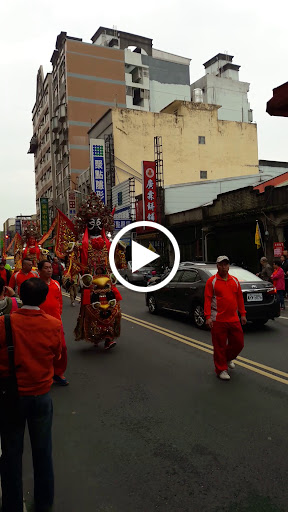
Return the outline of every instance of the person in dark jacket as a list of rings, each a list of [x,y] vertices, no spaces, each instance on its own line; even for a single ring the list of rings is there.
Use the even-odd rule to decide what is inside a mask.
[[[260,263],[262,267],[261,273],[255,274],[263,280],[268,281],[270,281],[271,275],[273,271],[272,268],[268,262],[267,258],[263,256],[260,260]]]

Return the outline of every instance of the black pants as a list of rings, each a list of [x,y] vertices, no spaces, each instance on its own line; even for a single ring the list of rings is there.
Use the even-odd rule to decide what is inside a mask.
[[[34,500],[35,512],[49,512],[52,508],[54,497],[54,479],[52,457],[52,437],[51,433],[53,412],[52,400],[49,393],[38,396],[34,396],[20,397],[19,411],[10,417],[7,411],[0,410],[1,419],[0,423],[1,445],[2,451],[1,464],[2,512],[23,512],[22,459],[25,429],[27,420],[32,451],[34,474]]]

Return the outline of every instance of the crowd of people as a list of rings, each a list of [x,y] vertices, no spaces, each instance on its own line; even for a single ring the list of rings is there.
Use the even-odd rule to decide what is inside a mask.
[[[285,298],[288,297],[288,251],[284,250],[280,258],[274,259],[273,263],[274,264],[270,265],[267,258],[263,256],[260,260],[260,263],[262,267],[261,271],[257,275],[262,279],[266,281],[270,281],[276,288],[281,310],[285,310]]]
[[[71,306],[75,305],[79,283],[79,277],[69,275],[69,265],[65,267],[56,257],[39,261],[38,269],[32,268],[32,261],[24,256],[21,270],[13,273],[5,259],[0,260],[0,426],[2,454],[0,464],[3,512],[23,512],[22,463],[23,443],[26,421],[28,425],[33,458],[34,476],[34,512],[47,512],[52,510],[54,495],[54,482],[52,456],[52,424],[53,408],[50,392],[53,383],[63,386],[70,384],[65,376],[67,365],[67,350],[61,317],[63,304],[61,286],[70,293]],[[219,256],[216,261],[217,273],[206,282],[204,312],[207,326],[211,331],[216,375],[222,380],[230,381],[229,370],[235,370],[235,360],[244,347],[244,336],[242,328],[247,322],[242,290],[238,279],[229,273],[230,262],[228,256]],[[285,309],[284,299],[288,292],[288,251],[285,251],[279,260],[275,259],[272,267],[265,256],[260,261],[262,269],[257,275],[263,280],[272,282],[276,287],[281,309]],[[15,382],[17,390],[15,394]]]

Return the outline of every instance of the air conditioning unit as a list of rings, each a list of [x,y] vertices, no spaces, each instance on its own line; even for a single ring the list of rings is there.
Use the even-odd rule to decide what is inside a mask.
[[[143,77],[142,68],[137,68],[133,71],[132,75],[132,79],[134,83],[136,83],[142,80]]]
[[[144,99],[145,97],[145,90],[144,89],[140,89],[139,93],[140,99]]]

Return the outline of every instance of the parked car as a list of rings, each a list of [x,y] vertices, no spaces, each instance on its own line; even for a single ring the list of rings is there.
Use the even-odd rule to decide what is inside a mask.
[[[204,291],[206,282],[211,276],[216,274],[217,269],[215,264],[195,263],[191,263],[190,266],[180,264],[178,271],[168,285],[159,290],[149,293],[149,286],[146,295],[146,304],[151,314],[155,314],[162,309],[177,312],[191,317],[198,328],[205,328],[204,307]],[[247,320],[252,322],[260,326],[266,324],[269,319],[273,319],[280,315],[280,305],[277,298],[276,290],[272,284],[261,279],[250,272],[240,267],[234,266],[230,270],[231,275],[235,276],[239,280],[243,294],[245,306],[247,313]]]
[[[132,273],[132,261],[127,262],[127,268],[119,270],[120,275],[127,281],[130,283],[145,286],[152,275],[152,271],[156,271],[155,270],[153,266],[149,266],[143,267],[136,271]]]

